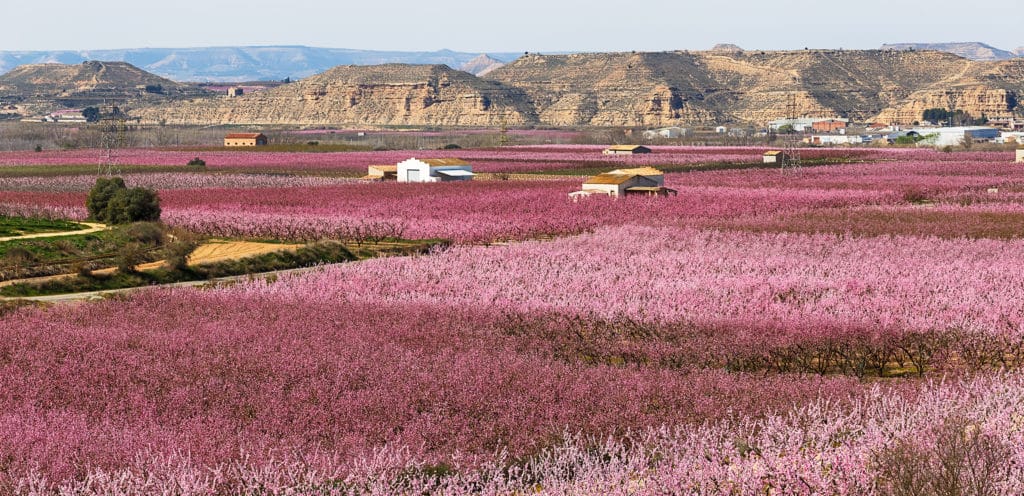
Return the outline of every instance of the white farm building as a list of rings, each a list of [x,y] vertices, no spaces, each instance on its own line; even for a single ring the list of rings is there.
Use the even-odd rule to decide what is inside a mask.
[[[673,139],[689,135],[689,129],[678,127],[666,127],[657,129],[643,131],[642,137],[647,140],[664,139]]]
[[[649,167],[625,169],[614,170],[591,177],[583,183],[581,190],[569,194],[570,198],[574,200],[596,194],[618,197],[630,195],[659,196],[666,196],[677,192],[664,186],[664,173],[657,169]]]
[[[971,126],[967,127],[922,128],[917,128],[913,130],[926,139],[921,143],[940,147],[945,146],[955,146],[963,144],[967,139],[973,142],[980,141],[993,141],[1000,137],[1000,132],[996,128],[977,126]]]
[[[470,180],[474,177],[471,164],[460,159],[451,158],[441,159],[421,159],[411,158],[397,164],[397,182],[441,182]]]

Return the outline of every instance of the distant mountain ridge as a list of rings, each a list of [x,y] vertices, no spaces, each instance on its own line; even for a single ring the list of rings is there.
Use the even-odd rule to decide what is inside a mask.
[[[485,54],[482,54],[463,65],[458,69],[478,76],[483,76],[491,72],[504,66],[505,63]]]
[[[983,61],[996,61],[1007,60],[1022,56],[1023,52],[1020,47],[1014,51],[1003,50],[981,42],[952,42],[948,43],[908,43],[884,44],[881,49],[908,50],[929,50],[940,51],[954,54],[970,60]]]
[[[0,51],[0,74],[27,64],[56,63],[75,65],[90,60],[126,62],[154,74],[179,82],[226,82],[292,79],[304,78],[341,65],[375,65],[394,63],[432,65],[443,64],[459,70],[483,54],[443,50],[426,52],[404,51],[382,51],[294,46],[262,46],[256,47],[151,48],[63,51]],[[513,60],[522,54],[514,53],[490,53],[487,58],[499,64]],[[481,68],[486,69],[495,63],[490,63]]]

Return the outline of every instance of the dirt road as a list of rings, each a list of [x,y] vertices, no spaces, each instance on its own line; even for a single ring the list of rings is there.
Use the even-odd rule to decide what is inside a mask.
[[[88,226],[87,229],[72,231],[65,231],[41,233],[22,235],[18,236],[0,237],[0,242],[27,239],[45,238],[69,236],[88,234],[98,232],[107,229],[106,225],[98,223],[84,222],[76,222]]]
[[[136,287],[112,290],[68,294],[15,298],[0,297],[0,300],[21,300],[52,303],[62,303],[101,300],[110,295],[120,294],[154,289],[184,287],[213,286],[224,284],[229,284],[242,281],[259,279],[297,273],[312,272],[322,270],[331,265],[320,265],[318,266],[301,268],[225,277],[207,280],[189,281],[160,285]]]
[[[294,251],[303,245],[296,244],[285,244],[238,241],[212,240],[197,247],[188,258],[188,265],[193,266],[235,260],[281,251]],[[0,281],[0,287],[23,283],[38,284],[61,279],[76,277],[76,273],[4,281]],[[141,271],[156,269],[166,265],[166,261],[162,260],[138,265],[134,269]],[[116,267],[109,267],[90,271],[95,275],[107,275],[112,274],[116,271]]]

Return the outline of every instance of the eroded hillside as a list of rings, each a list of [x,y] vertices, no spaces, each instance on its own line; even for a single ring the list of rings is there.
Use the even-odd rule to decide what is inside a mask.
[[[389,65],[365,67],[345,66],[266,92],[238,98],[218,97],[160,106],[143,111],[143,118],[183,124],[394,125],[448,125],[481,126],[534,124],[560,126],[649,126],[736,123],[763,125],[769,120],[790,116],[835,116],[907,124],[920,120],[925,109],[937,107],[963,110],[974,116],[1009,117],[1018,104],[1018,97],[1024,90],[1024,60],[974,62],[944,52],[879,50],[865,51],[822,50],[773,52],[715,50],[704,52],[620,53],[555,55],[530,54],[479,77],[443,66]]]
[[[0,76],[0,101],[22,105],[27,108],[45,111],[93,105],[153,104],[174,99],[203,96],[206,92],[191,85],[178,83],[152,74],[126,63],[90,61],[79,64],[34,64],[22,66]]]
[[[171,124],[282,124],[305,125],[421,125],[485,126],[530,124],[538,121],[525,95],[521,90],[482,80],[470,74],[441,65],[417,65],[387,64],[376,66],[340,66],[318,75],[266,91],[236,98],[218,97],[152,108],[139,112],[145,121],[161,120]]]

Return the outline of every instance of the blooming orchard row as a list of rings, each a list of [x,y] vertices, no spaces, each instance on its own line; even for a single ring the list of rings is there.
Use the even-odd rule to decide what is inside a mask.
[[[119,150],[114,158],[117,165],[166,166],[183,166],[198,155],[205,160],[209,169],[241,171],[257,169],[268,170],[316,171],[353,174],[364,173],[368,165],[393,164],[411,157],[424,158],[461,158],[472,162],[478,172],[537,172],[578,168],[660,165],[681,165],[729,162],[760,162],[764,148],[655,147],[656,153],[644,155],[620,156],[602,155],[600,147],[585,148],[548,146],[543,148],[513,147],[490,149],[440,150],[408,150],[361,152],[310,152],[212,151],[145,149]],[[22,152],[0,152],[0,166],[49,165],[57,166],[96,164],[104,156],[100,150],[72,150],[68,151]],[[808,158],[879,157],[879,152],[846,150],[816,150],[805,154]]]
[[[240,493],[273,491],[338,495],[443,494],[455,495],[558,494],[706,494],[881,495],[902,494],[910,483],[923,494],[1024,494],[1024,436],[1019,412],[1024,405],[1024,379],[1017,374],[968,381],[925,385],[914,395],[894,395],[886,388],[875,388],[851,409],[823,400],[785,414],[759,419],[728,419],[705,426],[643,429],[622,439],[567,435],[561,443],[527,459],[515,459],[501,452],[489,463],[474,468],[457,463],[439,465],[398,447],[383,448],[353,463],[325,454],[286,453],[273,460],[245,457],[240,461],[209,466],[187,456],[149,453],[119,465],[89,467],[75,480],[62,480],[37,471],[16,481],[27,491],[61,482],[66,493],[88,495],[157,492],[190,496],[215,493],[223,487],[237,488]]]
[[[719,416],[722,410],[757,417],[823,398],[845,402],[862,387],[850,378],[758,377],[719,371],[643,366],[622,367],[563,360],[501,330],[501,317],[485,309],[454,309],[448,306],[411,305],[394,312],[380,312],[380,306],[346,302],[283,301],[276,295],[258,292],[176,290],[148,292],[126,301],[20,312],[6,317],[0,329],[0,412],[0,454],[5,462],[0,488],[35,471],[53,481],[70,483],[87,471],[137,468],[151,456],[187,455],[189,466],[210,468],[239,461],[267,464],[293,453],[315,459],[318,453],[349,462],[384,446],[407,446],[414,457],[441,462],[486,463],[495,451],[505,449],[513,456],[528,456],[557,443],[566,430],[599,436],[664,425],[688,425]]]
[[[583,232],[599,226],[627,224],[713,226],[765,231],[822,232],[864,234],[897,234],[1012,238],[1019,236],[1018,224],[1024,199],[1024,173],[1016,167],[988,162],[943,163],[925,162],[898,162],[805,168],[793,173],[769,169],[670,174],[666,184],[679,190],[679,196],[660,199],[590,199],[572,204],[565,194],[579,187],[579,180],[478,182],[454,184],[355,183],[334,178],[230,174],[131,174],[128,181],[162,188],[164,220],[213,235],[307,239],[337,237],[367,223],[400,227],[408,237],[443,237],[468,243]],[[82,218],[87,177],[4,178],[0,202],[5,212],[45,212]],[[908,202],[937,201],[939,206],[897,205]]]
[[[572,234],[576,236],[498,246],[459,246],[419,257],[382,259],[216,289],[164,289],[95,304],[21,310],[3,317],[0,346],[0,492],[86,494],[152,493],[407,494],[619,493],[738,494],[892,494],[911,481],[921,494],[957,494],[950,487],[983,487],[982,494],[1016,494],[1024,491],[1024,392],[1024,258],[1019,225],[1024,216],[1024,177],[1007,161],[913,150],[877,155],[892,162],[814,168],[669,174],[678,197],[568,200],[580,180],[474,182],[457,184],[335,183],[331,179],[198,174],[132,175],[129,180],[161,188],[165,221],[211,234],[312,239],[377,229],[410,237],[445,237],[466,243]],[[0,212],[84,215],[81,178],[0,180]],[[513,152],[547,161],[585,165],[567,157],[600,154],[594,147],[547,147]],[[293,154],[272,167],[348,168],[337,154]],[[275,154],[237,152],[238,168],[255,168]],[[758,154],[756,149],[703,149],[705,159]],[[858,378],[906,376],[869,385]],[[685,155],[688,149],[665,149],[656,155]]]
[[[333,238],[357,225],[367,222],[403,225],[405,236],[417,238],[447,238],[461,242],[481,242],[583,232],[601,225],[640,223],[644,224],[685,225],[711,220],[802,209],[893,202],[899,197],[893,193],[852,190],[786,190],[706,187],[680,188],[679,195],[668,198],[594,198],[573,204],[566,195],[579,185],[573,181],[505,181],[440,184],[364,183],[322,187],[293,188],[162,190],[163,221],[212,235],[301,239]],[[46,206],[63,209],[79,209],[76,218],[84,217],[84,193],[0,192],[0,204]]]
[[[588,335],[635,325],[638,334],[648,333],[672,339],[636,342],[627,349],[614,339],[594,341],[590,355],[613,356],[629,352],[639,360],[825,372],[836,370],[857,374],[884,373],[895,362],[919,372],[931,367],[964,364],[976,368],[1024,365],[1024,306],[1024,262],[1020,258],[1024,241],[1010,241],[888,237],[850,238],[830,235],[756,234],[625,226],[550,242],[527,242],[504,247],[463,247],[425,258],[376,260],[244,291],[268,291],[283,298],[327,302],[341,300],[391,307],[426,304],[489,308],[515,318],[506,323],[549,342],[559,342],[556,329],[537,324],[560,314],[607,326],[584,326]],[[956,357],[937,357],[938,347]],[[931,353],[908,348],[928,346]]]
[[[1015,376],[950,385],[889,385],[870,391],[850,379],[708,371],[718,357],[751,355],[752,350],[812,348],[853,340],[865,344],[896,343],[914,333],[940,333],[948,326],[984,332],[978,343],[1019,339],[1021,271],[1016,265],[1022,242],[740,234],[624,227],[560,241],[485,248],[461,248],[417,259],[391,259],[327,269],[317,274],[201,292],[182,290],[145,293],[129,301],[16,313],[0,331],[0,366],[7,380],[0,388],[0,446],[8,484],[61,484],[87,491],[179,483],[200,492],[210,484],[316,487],[343,478],[352,490],[400,491],[404,484],[450,484],[456,495],[483,480],[497,492],[534,484],[551,491],[673,485],[700,493],[712,487],[815,493],[823,488],[867,495],[901,480],[897,471],[913,470],[934,485],[952,462],[958,477],[982,477],[1001,488],[1016,488],[1021,474],[1005,461],[1020,458],[1020,379]],[[457,467],[459,475],[440,482],[433,479],[438,463]],[[588,437],[565,441],[565,431]],[[508,458],[490,456],[506,449]]]

